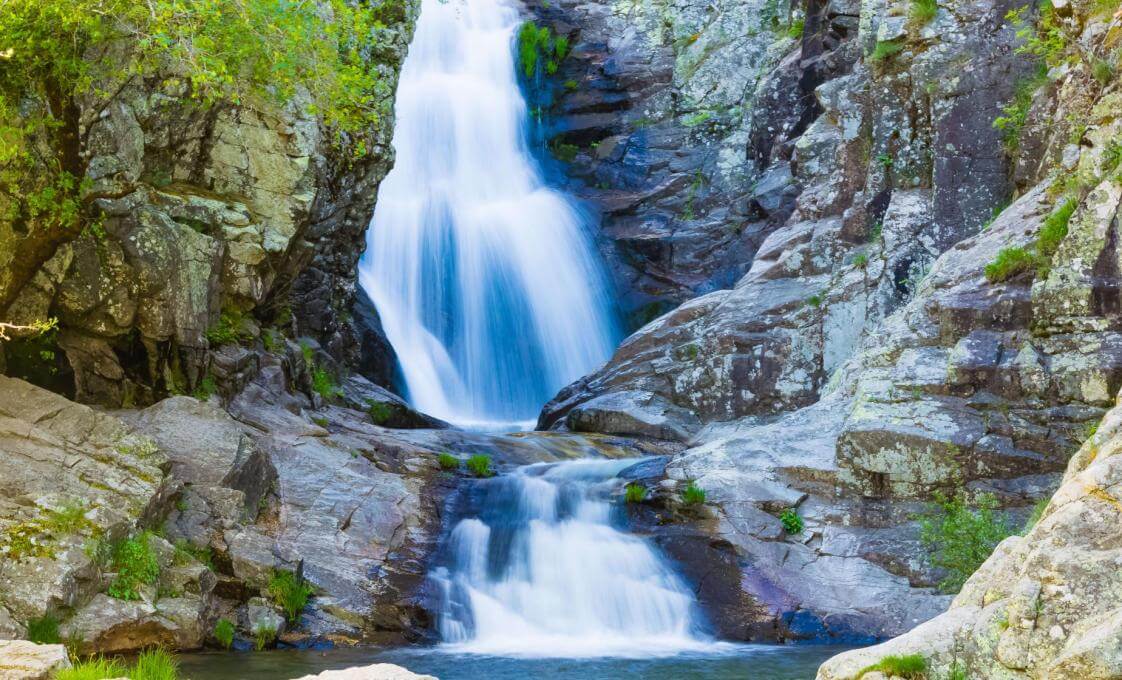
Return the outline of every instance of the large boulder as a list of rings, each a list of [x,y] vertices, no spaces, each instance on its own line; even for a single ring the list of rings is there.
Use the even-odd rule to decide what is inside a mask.
[[[61,644],[41,645],[21,640],[0,640],[0,680],[52,680],[56,671],[72,667],[66,649]]]

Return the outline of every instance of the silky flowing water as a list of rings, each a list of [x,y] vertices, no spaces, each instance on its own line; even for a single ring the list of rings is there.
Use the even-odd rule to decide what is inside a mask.
[[[504,0],[423,0],[419,22],[401,73],[395,104],[394,167],[381,184],[358,279],[377,307],[386,334],[398,356],[410,400],[418,409],[463,427],[481,428],[533,422],[541,406],[565,385],[600,365],[611,353],[617,336],[605,280],[582,213],[565,195],[546,186],[528,145],[528,109],[519,87],[514,62],[514,41],[521,20],[515,7]]]

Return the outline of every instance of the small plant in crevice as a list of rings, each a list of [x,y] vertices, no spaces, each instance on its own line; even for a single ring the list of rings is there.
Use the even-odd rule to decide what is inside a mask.
[[[476,454],[468,458],[465,465],[470,472],[477,477],[489,477],[495,474],[492,468],[490,456],[483,454]]]
[[[299,618],[300,614],[307,605],[309,598],[314,592],[314,588],[305,580],[293,572],[281,570],[275,570],[268,585],[267,592],[274,602],[283,609],[290,622],[296,622]]]
[[[1037,90],[1048,82],[1047,69],[1042,66],[1035,75],[1018,80],[1014,87],[1013,100],[1002,109],[1003,115],[996,118],[993,122],[993,127],[1003,132],[1003,140],[1007,153],[1014,154],[1020,147],[1022,131],[1028,119],[1028,113]]]
[[[318,426],[322,428],[328,428],[330,422],[327,417],[323,416],[316,415],[311,417],[311,420]]]
[[[218,320],[206,331],[205,336],[209,344],[213,347],[228,344],[239,344],[252,339],[252,335],[244,327],[245,315],[238,309],[228,309],[222,311]]]
[[[921,654],[912,654],[908,655],[892,655],[886,656],[876,663],[863,668],[854,679],[858,680],[868,673],[878,672],[889,678],[902,678],[906,680],[922,680],[927,670],[927,661]]]
[[[47,614],[39,618],[29,620],[26,625],[27,639],[37,644],[57,644],[61,642],[61,637],[59,631],[59,620],[50,614]]]
[[[642,485],[632,481],[625,486],[624,495],[625,502],[630,504],[635,503],[640,503],[646,500],[648,493],[647,489]]]
[[[232,622],[224,618],[220,618],[216,623],[213,631],[213,635],[216,641],[225,649],[231,649],[235,634],[235,627]]]
[[[867,57],[867,61],[876,64],[884,62],[900,52],[904,49],[904,45],[903,41],[897,40],[886,40],[877,42],[873,50]]]
[[[374,424],[380,426],[390,421],[394,414],[395,409],[389,404],[385,402],[368,401],[368,405],[367,412]]]
[[[908,15],[910,20],[915,24],[921,26],[931,22],[937,16],[938,10],[938,5],[936,0],[911,0]]]
[[[803,519],[795,508],[787,508],[780,514],[779,518],[785,532],[790,535],[796,535],[802,532],[804,527],[804,523]]]
[[[1040,499],[1034,504],[1029,516],[1026,521],[1024,526],[1021,531],[1021,535],[1027,534],[1039,521],[1043,515],[1051,499],[1050,497],[1045,497]]]
[[[1114,78],[1115,74],[1115,66],[1108,60],[1100,58],[1093,61],[1091,68],[1091,72],[1093,77],[1100,85],[1105,86],[1109,84]]]
[[[160,566],[155,552],[151,546],[152,532],[144,531],[136,535],[122,540],[109,547],[110,568],[117,574],[106,593],[111,597],[122,600],[141,600],[141,586],[154,584],[160,575]]]
[[[541,66],[547,75],[553,75],[558,70],[560,62],[566,58],[570,51],[569,39],[564,36],[555,36],[549,27],[539,26],[532,21],[523,23],[518,32],[517,41],[518,62],[522,72],[527,80],[534,78]]]
[[[986,279],[991,283],[997,283],[1006,281],[1022,273],[1033,270],[1037,261],[1032,253],[1023,247],[1012,246],[1001,249],[994,260],[987,264],[984,269]]]
[[[809,297],[804,301],[805,305],[815,308],[820,308],[823,302],[823,297],[819,294],[814,294]]]
[[[805,28],[805,19],[799,18],[791,22],[787,29],[787,37],[798,40],[802,38]]]
[[[687,506],[697,506],[705,503],[706,499],[706,494],[705,490],[698,486],[695,481],[690,480],[681,495],[682,503]]]
[[[964,583],[990,555],[998,544],[1013,533],[1004,514],[999,512],[997,500],[992,494],[980,494],[972,506],[968,504],[965,494],[959,493],[950,497],[940,493],[935,493],[935,502],[927,512],[918,516],[921,543],[928,549],[930,564],[948,573],[939,585],[947,593],[958,592]]]
[[[213,375],[208,372],[198,383],[192,394],[193,397],[201,401],[205,401],[218,392],[216,380]]]
[[[875,160],[881,167],[887,169],[891,168],[894,164],[894,158],[890,154],[886,153],[882,153],[877,156]]]
[[[866,253],[860,253],[855,255],[852,262],[855,266],[862,269],[866,268],[868,261],[868,257]]]
[[[455,456],[449,453],[443,453],[438,456],[438,463],[441,469],[447,471],[457,470],[460,466],[460,460]]]

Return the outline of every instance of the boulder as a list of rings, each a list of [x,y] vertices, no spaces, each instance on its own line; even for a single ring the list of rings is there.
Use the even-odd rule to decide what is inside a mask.
[[[438,680],[433,676],[415,674],[402,667],[391,664],[375,664],[367,666],[350,668],[346,669],[325,671],[318,674],[303,676],[297,680]]]
[[[21,640],[0,640],[0,680],[52,680],[56,671],[72,667],[65,647],[59,644],[41,645]]]

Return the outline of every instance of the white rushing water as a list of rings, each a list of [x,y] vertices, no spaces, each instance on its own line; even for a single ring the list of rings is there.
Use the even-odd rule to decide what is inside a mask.
[[[467,427],[534,419],[540,406],[560,388],[606,361],[614,345],[615,331],[603,276],[580,213],[566,196],[545,186],[527,143],[528,112],[515,75],[514,42],[520,19],[515,8],[503,0],[425,0],[396,93],[395,166],[382,183],[358,279],[377,307],[387,336],[398,355],[411,402],[422,411]]]
[[[674,654],[687,651],[712,651],[721,647],[702,633],[695,598],[653,547],[644,540],[613,527],[611,494],[623,485],[615,474],[636,461],[583,461],[529,466],[488,482],[480,516],[461,519],[447,541],[448,564],[432,574],[441,595],[437,626],[443,640],[455,651],[504,656],[586,657],[593,656],[644,656]]]

